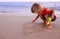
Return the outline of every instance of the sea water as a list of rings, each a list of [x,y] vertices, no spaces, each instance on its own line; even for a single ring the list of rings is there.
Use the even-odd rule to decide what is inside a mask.
[[[23,14],[27,14],[31,13],[31,7],[33,3],[34,2],[0,2],[0,12],[5,13],[10,13],[8,12],[12,13],[16,13]],[[60,11],[60,2],[40,2],[38,3],[42,5],[41,6],[49,7],[53,7],[57,12]],[[56,13],[56,14],[60,14],[60,13]]]

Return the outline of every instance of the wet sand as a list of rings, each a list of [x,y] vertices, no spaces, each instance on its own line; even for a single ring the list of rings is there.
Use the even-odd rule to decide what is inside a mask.
[[[39,19],[34,23],[31,23],[31,22],[34,18],[34,16],[21,16],[7,15],[0,15],[0,39],[60,39],[60,17],[57,17],[57,20],[51,24],[54,26],[50,29],[47,29],[43,27],[45,26],[41,23],[42,21],[43,20]]]

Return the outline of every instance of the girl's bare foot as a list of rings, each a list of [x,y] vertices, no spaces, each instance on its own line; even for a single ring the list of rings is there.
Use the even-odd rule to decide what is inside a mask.
[[[45,27],[48,29],[51,29],[52,27],[52,25],[50,25]]]

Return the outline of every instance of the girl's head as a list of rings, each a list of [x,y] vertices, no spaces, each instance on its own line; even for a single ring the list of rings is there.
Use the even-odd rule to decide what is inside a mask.
[[[34,3],[31,8],[31,12],[33,13],[37,13],[41,10],[41,6],[37,3]]]

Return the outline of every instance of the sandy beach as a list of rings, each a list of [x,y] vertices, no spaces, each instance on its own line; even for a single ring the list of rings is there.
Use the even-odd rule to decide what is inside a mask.
[[[60,18],[60,17],[57,17],[57,20],[51,24],[53,25],[52,29],[48,29],[44,28],[44,25],[40,23],[43,21],[40,19],[38,19],[35,23],[31,23],[31,22],[34,18],[34,16],[26,16],[12,15],[6,15],[0,14],[0,39],[60,39],[60,20],[59,22]]]

